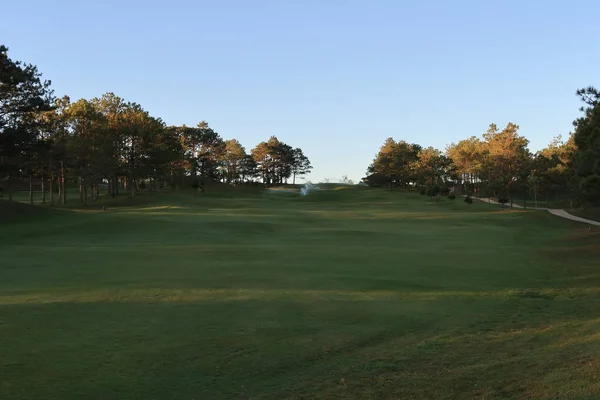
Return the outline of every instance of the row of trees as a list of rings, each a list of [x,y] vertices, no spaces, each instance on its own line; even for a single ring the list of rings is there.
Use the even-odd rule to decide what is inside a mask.
[[[211,182],[223,182],[233,184],[260,181],[267,185],[280,184],[308,174],[312,168],[309,160],[300,148],[294,148],[273,136],[268,140],[260,143],[248,153],[237,139],[225,140],[203,120],[196,127],[180,126],[168,126],[159,118],[152,116],[137,103],[128,102],[112,93],[106,93],[102,97],[72,101],[69,97],[55,98],[48,81],[44,80],[35,66],[11,60],[6,47],[0,45],[0,182],[4,181],[8,198],[12,200],[12,185],[24,178],[29,181],[31,199],[34,184],[40,184],[45,202],[46,188],[50,191],[50,202],[66,203],[69,184],[79,184],[79,197],[84,204],[100,195],[99,186],[107,186],[112,197],[124,192],[134,196],[140,188],[199,186]]]
[[[424,148],[417,144],[413,144],[388,138],[382,146],[368,170],[364,181],[371,185],[386,185],[390,188],[415,186],[426,187],[436,186],[457,190],[463,193],[476,193],[486,196],[492,196],[512,201],[513,197],[543,196],[547,198],[567,200],[572,204],[600,205],[600,94],[593,86],[576,91],[585,105],[581,109],[583,115],[574,122],[574,130],[565,141],[559,135],[546,148],[534,153],[528,149],[529,141],[519,134],[519,126],[510,122],[502,129],[492,123],[480,139],[474,136],[449,145],[443,152],[432,147]]]

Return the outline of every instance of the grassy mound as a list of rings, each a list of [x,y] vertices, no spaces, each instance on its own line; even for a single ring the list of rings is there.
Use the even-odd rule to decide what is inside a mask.
[[[10,223],[40,220],[54,216],[60,211],[53,210],[47,207],[37,206],[14,201],[0,200],[0,223]]]

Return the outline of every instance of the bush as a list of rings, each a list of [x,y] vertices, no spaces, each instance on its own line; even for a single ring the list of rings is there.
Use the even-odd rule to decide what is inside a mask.
[[[502,204],[503,205],[507,203],[509,202],[507,201],[509,201],[507,197],[502,196],[498,198],[498,202]]]
[[[426,195],[427,193],[427,188],[425,187],[421,187],[419,191],[419,194],[422,195]]]
[[[449,193],[447,197],[451,200],[455,200],[456,196],[453,192],[451,193]]]
[[[468,195],[464,198],[464,202],[468,204],[469,205],[471,205],[473,202],[473,200],[470,195]]]
[[[139,186],[140,189],[142,190],[146,189],[146,186],[145,181],[141,180],[143,181],[140,181]]]

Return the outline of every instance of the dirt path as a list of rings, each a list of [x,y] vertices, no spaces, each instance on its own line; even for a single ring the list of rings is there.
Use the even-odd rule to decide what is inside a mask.
[[[600,226],[600,222],[583,218],[573,215],[562,209],[556,209],[528,207],[528,209],[545,210],[556,216],[571,220],[578,222],[589,224],[589,225]],[[475,197],[475,199],[488,203],[497,204],[501,204],[488,198],[479,198]],[[513,208],[523,209],[523,207],[519,205],[513,204]]]

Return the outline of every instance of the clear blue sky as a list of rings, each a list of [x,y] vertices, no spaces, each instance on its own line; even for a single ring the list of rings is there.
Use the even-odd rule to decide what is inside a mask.
[[[37,64],[45,77],[52,80],[56,95],[91,98],[108,91],[138,103],[169,124],[193,125],[204,119],[225,138],[238,138],[248,150],[273,134],[289,144],[303,148],[315,167],[309,180],[336,179],[346,174],[353,179],[360,179],[386,136],[444,149],[447,143],[483,133],[492,121],[502,126],[511,120],[521,126],[521,133],[530,139],[533,151],[542,147],[558,134],[568,135],[580,104],[574,93],[577,88],[593,84],[600,87],[600,3],[596,0],[562,1],[472,0],[404,1],[302,0],[136,1],[32,0],[6,2],[1,5],[0,41],[10,48],[10,57]]]

